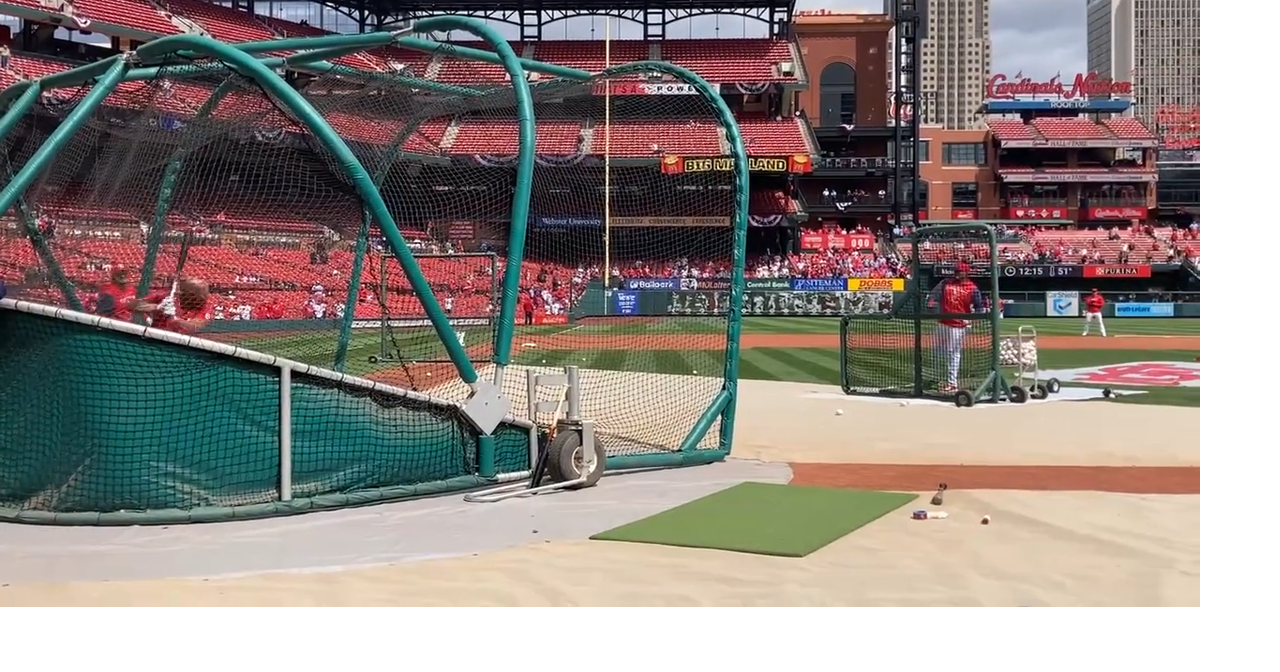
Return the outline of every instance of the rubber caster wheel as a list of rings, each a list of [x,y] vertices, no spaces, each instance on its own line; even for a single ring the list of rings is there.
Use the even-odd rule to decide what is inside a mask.
[[[1046,382],[1046,387],[1047,391],[1051,394],[1055,394],[1059,393],[1061,389],[1061,385],[1060,381],[1056,378],[1051,378]]]
[[[1104,398],[1109,398],[1113,397],[1113,391],[1109,388],[1105,388],[1101,391]]]
[[[367,361],[371,364],[375,364],[379,363],[379,359],[378,356],[374,355],[375,356],[369,356]]]
[[[960,408],[968,408],[974,406],[975,401],[973,393],[967,390],[960,390],[955,393],[954,400],[955,405]]]
[[[597,440],[593,456],[584,456],[581,431],[566,429],[557,434],[551,441],[548,447],[547,464],[548,473],[553,482],[562,482],[573,481],[585,475],[585,481],[567,489],[579,489],[594,486],[605,473],[605,452],[602,444]]]
[[[1009,392],[1009,401],[1016,404],[1024,404],[1028,399],[1028,393],[1026,389],[1020,386],[1015,385],[1010,387]]]
[[[1046,385],[1042,383],[1037,383],[1033,388],[1031,392],[1031,399],[1042,400],[1047,398],[1049,394],[1049,391]]]

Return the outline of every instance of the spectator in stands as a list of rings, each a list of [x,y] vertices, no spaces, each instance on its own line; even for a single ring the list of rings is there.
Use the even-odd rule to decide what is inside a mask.
[[[308,313],[309,317],[316,319],[324,319],[326,315],[327,305],[323,291],[318,291],[311,294],[304,306]]]

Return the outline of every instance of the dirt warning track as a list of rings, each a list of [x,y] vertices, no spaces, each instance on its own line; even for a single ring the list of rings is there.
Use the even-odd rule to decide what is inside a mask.
[[[699,343],[709,343],[714,339],[719,343],[719,336],[675,334],[598,335],[567,333],[530,338],[539,348],[565,350],[612,350],[616,349],[670,351],[699,349]],[[1066,350],[1200,350],[1200,336],[1137,336],[1129,337],[1039,336],[1036,343],[1040,349]],[[837,348],[841,345],[837,334],[744,334],[741,338],[742,349],[769,348]],[[874,336],[878,347],[911,347],[914,341],[908,334],[894,337]]]
[[[793,463],[791,484],[878,490],[933,491],[941,481],[947,483],[949,490],[1095,491],[1140,494],[1200,494],[1200,466],[1095,466],[870,464],[847,464]]]

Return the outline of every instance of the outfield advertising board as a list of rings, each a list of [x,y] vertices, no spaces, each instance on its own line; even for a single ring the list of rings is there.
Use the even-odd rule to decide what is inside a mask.
[[[905,280],[898,278],[861,278],[829,277],[825,278],[746,278],[745,283],[746,290],[817,292],[865,292],[904,291]],[[727,278],[701,278],[681,277],[677,278],[627,278],[622,280],[622,289],[632,291],[727,291],[731,281]]]
[[[770,291],[748,290],[744,296],[743,315],[752,316],[789,316],[812,317],[887,312],[892,308],[893,292],[838,292]],[[722,315],[728,312],[729,292],[709,291],[664,293],[665,305],[659,314],[695,316],[708,315]]]
[[[1067,291],[1051,291],[1045,293],[1045,303],[1046,315],[1050,317],[1074,317],[1080,315],[1079,292]]]
[[[1175,313],[1174,303],[1115,303],[1114,308],[1115,317],[1174,317]]]

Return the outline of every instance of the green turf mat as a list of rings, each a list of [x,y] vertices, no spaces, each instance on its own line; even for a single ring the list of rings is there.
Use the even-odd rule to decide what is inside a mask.
[[[917,495],[911,494],[746,482],[649,517],[591,536],[593,540],[618,541],[722,550],[789,557],[803,557],[898,508],[914,500]]]

